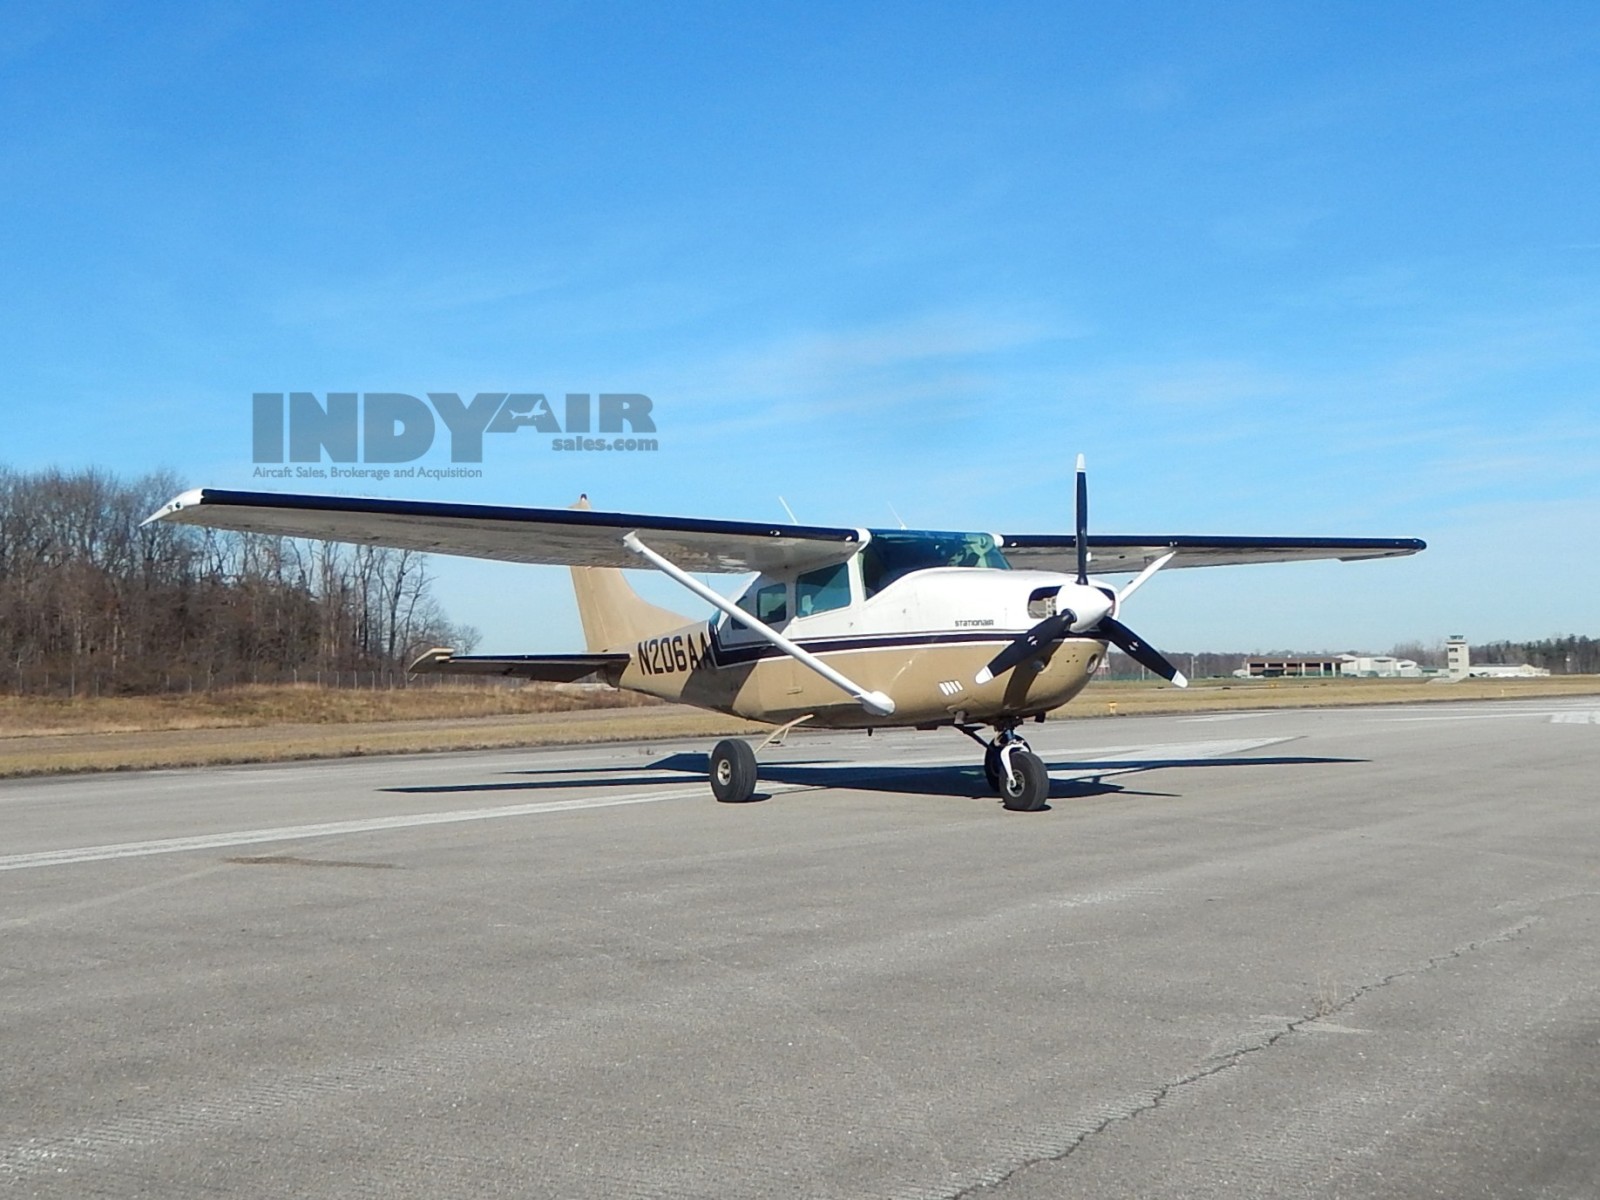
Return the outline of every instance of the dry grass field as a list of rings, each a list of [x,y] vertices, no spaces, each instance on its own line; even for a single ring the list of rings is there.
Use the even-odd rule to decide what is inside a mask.
[[[389,689],[329,688],[307,684],[255,685],[141,696],[61,697],[0,696],[0,737],[66,734],[236,728],[283,724],[308,725],[471,718],[656,705],[654,699],[597,685],[505,685],[497,684],[452,684]]]
[[[763,730],[753,723],[598,688],[531,685],[521,687],[447,686],[370,691],[265,685],[167,696],[60,699],[0,696],[0,777],[413,752],[658,739],[708,738]],[[1394,680],[1201,681],[1183,691],[1157,683],[1097,682],[1057,715],[1066,718],[1116,717],[1120,715],[1600,694],[1600,675],[1521,680],[1471,680],[1454,683]]]
[[[524,686],[467,684],[372,690],[321,688],[309,685],[261,685],[154,696],[74,698],[0,697],[0,778],[42,774],[176,767],[380,754],[700,736],[757,731],[761,726],[598,686],[529,684]]]

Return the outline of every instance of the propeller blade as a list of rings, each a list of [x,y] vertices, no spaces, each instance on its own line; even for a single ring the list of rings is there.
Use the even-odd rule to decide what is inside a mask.
[[[1046,618],[1005,646],[975,677],[975,682],[981,686],[1009,670],[1060,636],[1076,618],[1071,610],[1064,611]]]
[[[1088,581],[1087,567],[1088,563],[1087,531],[1088,519],[1088,502],[1085,458],[1081,453],[1077,459],[1076,470],[1075,543],[1077,574],[1077,584],[1086,585]]]
[[[1108,615],[1100,621],[1093,632],[1111,642],[1132,659],[1179,687],[1187,687],[1188,680],[1176,667],[1159,652],[1139,638],[1132,630]]]

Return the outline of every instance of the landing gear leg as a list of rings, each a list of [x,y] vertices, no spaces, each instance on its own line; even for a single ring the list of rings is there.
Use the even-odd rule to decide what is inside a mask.
[[[783,746],[789,733],[814,717],[814,713],[806,713],[780,726],[754,747],[742,739],[725,739],[716,745],[708,759],[708,774],[713,794],[718,801],[726,803],[744,803],[752,800],[758,776],[757,754],[771,746]]]

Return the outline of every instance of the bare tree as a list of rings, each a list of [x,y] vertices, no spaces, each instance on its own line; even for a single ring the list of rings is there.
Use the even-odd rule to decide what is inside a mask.
[[[141,521],[182,486],[172,474],[162,471],[126,483],[100,470],[19,472],[0,466],[0,687],[21,690],[139,690],[263,679],[324,678],[330,681],[358,672],[395,673],[419,648],[448,639],[454,631],[431,595],[431,572],[426,555],[367,546],[350,547]]]

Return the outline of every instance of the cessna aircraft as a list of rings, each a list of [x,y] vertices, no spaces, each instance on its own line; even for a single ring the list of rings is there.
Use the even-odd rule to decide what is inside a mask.
[[[411,670],[512,676],[545,681],[571,681],[593,674],[618,687],[779,726],[758,748],[739,738],[720,741],[708,759],[711,790],[719,801],[751,800],[757,781],[756,752],[801,724],[814,728],[954,727],[984,746],[984,773],[1007,809],[1044,808],[1050,779],[1018,730],[1081,692],[1111,644],[1178,687],[1188,680],[1117,618],[1127,600],[1161,568],[1411,555],[1426,547],[1417,539],[1089,535],[1083,457],[1076,475],[1076,529],[1073,536],[889,530],[708,520],[592,511],[585,497],[569,510],[197,489],[178,496],[148,518],[259,534],[313,538],[526,563],[570,565],[588,652],[570,655],[464,656],[439,648],[420,657]],[[646,602],[627,584],[622,568],[657,568],[718,611],[698,623]],[[728,600],[690,573],[757,573],[737,600]],[[1098,574],[1132,574],[1119,589],[1089,577],[1091,562]]]

